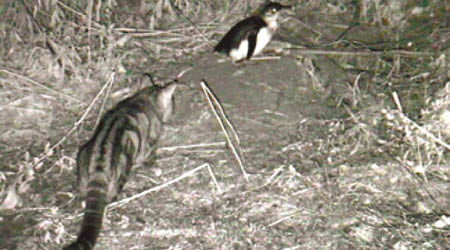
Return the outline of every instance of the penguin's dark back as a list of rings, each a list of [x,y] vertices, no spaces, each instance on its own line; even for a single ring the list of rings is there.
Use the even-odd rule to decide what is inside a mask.
[[[261,17],[255,16],[251,16],[239,22],[231,28],[216,46],[215,45],[214,51],[222,53],[227,53],[233,48],[239,47],[241,41],[247,39],[250,34],[256,34],[259,30],[267,25],[265,21]]]

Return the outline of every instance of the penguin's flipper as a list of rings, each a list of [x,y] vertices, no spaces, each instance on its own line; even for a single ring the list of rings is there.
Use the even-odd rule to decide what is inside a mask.
[[[247,60],[249,60],[253,54],[256,47],[257,37],[257,31],[252,31],[248,36],[248,45]]]

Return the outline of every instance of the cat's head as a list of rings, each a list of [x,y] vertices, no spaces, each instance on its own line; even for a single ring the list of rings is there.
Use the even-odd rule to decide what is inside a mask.
[[[156,103],[158,111],[159,114],[162,120],[162,122],[166,122],[169,120],[172,115],[174,108],[174,94],[176,87],[177,89],[178,83],[176,82],[172,82],[159,90],[156,97]]]

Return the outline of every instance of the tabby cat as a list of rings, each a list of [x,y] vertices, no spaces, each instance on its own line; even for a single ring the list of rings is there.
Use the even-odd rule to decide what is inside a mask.
[[[62,249],[65,250],[81,250],[93,249],[100,232],[104,210],[106,205],[116,199],[127,179],[133,165],[141,164],[145,162],[150,165],[154,163],[156,146],[163,124],[168,120],[172,113],[174,104],[173,94],[177,84],[173,82],[165,87],[152,86],[145,88],[134,95],[120,102],[104,115],[90,140],[80,148],[77,158],[77,174],[81,192],[86,201],[86,205],[80,233],[76,241]]]

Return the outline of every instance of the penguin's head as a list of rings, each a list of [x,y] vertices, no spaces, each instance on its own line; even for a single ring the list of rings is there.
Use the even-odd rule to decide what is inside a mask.
[[[268,23],[276,22],[277,19],[279,15],[279,12],[284,9],[289,9],[293,6],[287,5],[283,5],[279,3],[275,2],[268,1],[260,7],[258,11],[257,11],[260,16]]]

